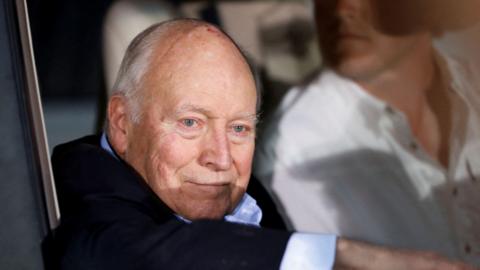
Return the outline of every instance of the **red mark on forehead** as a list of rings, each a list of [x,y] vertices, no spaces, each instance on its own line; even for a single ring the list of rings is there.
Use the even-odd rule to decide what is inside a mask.
[[[218,35],[221,35],[221,33],[217,28],[210,26],[206,26],[207,33],[208,32]]]

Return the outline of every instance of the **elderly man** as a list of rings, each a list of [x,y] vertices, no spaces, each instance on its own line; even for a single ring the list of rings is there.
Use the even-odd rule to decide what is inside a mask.
[[[274,122],[267,130],[266,135],[258,148],[255,173],[276,196],[285,209],[284,214],[290,219],[293,230],[327,232],[372,242],[406,248],[430,249],[480,265],[480,122],[478,85],[467,67],[434,49],[432,37],[447,26],[448,12],[457,13],[452,9],[446,11],[442,1],[316,0],[316,16],[320,47],[327,67],[307,85],[292,89],[286,97]]]
[[[155,25],[140,34],[129,47],[123,61],[113,94],[109,101],[107,136],[85,138],[56,147],[52,159],[63,219],[55,237],[59,247],[61,269],[330,269],[334,262],[338,266],[379,269],[391,266],[400,269],[456,267],[460,269],[467,266],[452,263],[432,254],[395,251],[325,235],[294,233],[257,228],[262,214],[254,199],[245,193],[250,176],[255,137],[257,93],[253,77],[245,59],[232,40],[214,26],[199,21],[183,19]]]

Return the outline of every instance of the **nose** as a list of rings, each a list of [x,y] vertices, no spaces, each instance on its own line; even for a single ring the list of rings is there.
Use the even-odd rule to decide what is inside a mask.
[[[200,164],[214,171],[224,171],[229,170],[232,165],[232,159],[226,128],[218,128],[214,130],[211,130],[207,133],[202,147],[203,149],[200,158]]]
[[[361,4],[362,1],[366,1],[367,0],[337,0],[336,6],[335,9],[335,14],[339,17],[345,19],[347,19],[355,17],[358,12],[359,12]]]

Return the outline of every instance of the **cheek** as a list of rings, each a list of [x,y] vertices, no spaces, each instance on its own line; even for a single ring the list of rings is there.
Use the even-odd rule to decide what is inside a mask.
[[[248,179],[250,178],[252,162],[254,149],[254,143],[252,142],[247,145],[235,146],[232,150],[232,157],[235,163],[235,166],[242,182],[243,183],[237,183],[245,187],[248,183]]]
[[[196,148],[191,141],[185,140],[175,133],[162,135],[161,141],[154,150],[151,156],[151,160],[153,160],[153,169],[159,174],[158,178],[166,179],[166,182],[170,185],[178,185],[179,183],[177,176],[178,171],[192,162],[195,158],[196,152]]]

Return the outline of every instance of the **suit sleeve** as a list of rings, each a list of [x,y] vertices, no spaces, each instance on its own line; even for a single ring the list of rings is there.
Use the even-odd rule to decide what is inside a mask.
[[[190,224],[186,224],[175,217],[172,212],[154,193],[136,171],[127,164],[114,158],[104,150],[88,142],[100,140],[96,137],[87,137],[55,148],[52,161],[62,218],[61,223],[54,236],[54,240],[60,269],[77,270],[105,270],[196,269],[208,270],[223,269],[279,269],[286,246],[291,234],[289,232],[263,229],[219,221],[196,221]]]
[[[264,229],[219,221],[197,221],[190,224],[185,224],[174,217],[159,223],[138,211],[130,211],[124,210],[121,217],[114,218],[109,214],[101,212],[109,212],[107,203],[100,204],[96,202],[94,208],[82,219],[67,221],[60,226],[56,235],[59,245],[61,269],[73,270],[78,269],[141,269],[145,270],[156,269],[279,269],[286,246],[290,236],[288,232]],[[87,216],[103,216],[110,218],[93,220]]]

